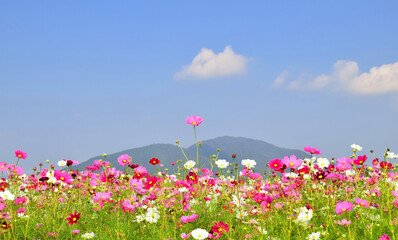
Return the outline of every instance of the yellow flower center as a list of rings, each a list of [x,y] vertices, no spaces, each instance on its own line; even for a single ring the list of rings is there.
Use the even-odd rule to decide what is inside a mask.
[[[191,124],[196,125],[196,122],[194,122]]]

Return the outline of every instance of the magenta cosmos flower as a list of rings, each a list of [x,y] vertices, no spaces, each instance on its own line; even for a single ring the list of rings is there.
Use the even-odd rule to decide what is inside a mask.
[[[121,166],[125,166],[129,164],[130,164],[131,158],[129,155],[125,154],[123,155],[122,155],[118,157],[118,161]]]
[[[195,115],[191,117],[187,117],[185,121],[187,122],[185,123],[195,126],[199,126],[200,122],[201,124],[203,120],[202,117],[198,116],[195,116]]]
[[[390,237],[386,234],[382,234],[384,235],[380,236],[379,240],[390,240]]]
[[[278,170],[283,167],[283,164],[281,160],[277,158],[278,159],[274,159],[272,160],[267,164],[270,169]]]
[[[16,152],[15,150],[15,154],[17,158],[26,159],[27,158],[27,154],[26,153],[21,151],[22,150],[17,150]]]
[[[286,156],[284,158],[282,161],[282,163],[286,165],[288,167],[294,168],[295,169],[301,166],[302,165],[302,161],[301,159],[297,159],[297,157],[293,155],[291,155],[290,158]]]
[[[351,211],[353,207],[353,203],[345,201],[343,202],[337,203],[336,206],[336,210],[335,208],[336,213],[340,215],[341,214],[345,212]]]
[[[312,148],[309,146],[305,147],[304,146],[304,151],[308,152],[312,154],[320,155],[322,154],[321,151],[316,149],[317,148]]]

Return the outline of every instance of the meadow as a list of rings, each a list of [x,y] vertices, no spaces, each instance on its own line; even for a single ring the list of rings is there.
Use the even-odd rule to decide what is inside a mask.
[[[121,155],[117,162],[126,170],[118,172],[106,159],[106,154],[82,171],[75,170],[76,161],[68,160],[41,163],[32,170],[25,170],[18,166],[19,162],[29,160],[27,153],[17,149],[14,162],[0,162],[1,179],[0,184],[0,239],[11,239],[147,239],[296,239],[398,239],[398,175],[395,163],[398,155],[387,149],[379,160],[371,150],[368,155],[359,153],[363,151],[360,146],[353,144],[349,156],[336,159],[324,159],[320,150],[309,146],[304,148],[312,157],[302,159],[298,156],[282,156],[278,159],[268,159],[266,165],[260,167],[254,159],[240,159],[235,154],[229,159],[218,159],[218,151],[208,158],[200,156],[201,143],[197,141],[196,131],[203,119],[196,116],[186,118],[186,123],[193,126],[197,149],[196,159],[178,159],[169,166],[163,166],[161,159],[148,159],[154,168],[147,169],[134,160],[134,156]],[[211,168],[201,168],[202,161],[211,161]]]

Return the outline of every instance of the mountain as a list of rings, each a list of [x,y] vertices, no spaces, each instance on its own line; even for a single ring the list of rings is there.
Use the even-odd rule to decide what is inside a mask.
[[[218,159],[225,159],[232,163],[232,154],[236,154],[236,163],[240,163],[242,159],[252,159],[257,161],[256,170],[265,169],[266,163],[275,158],[282,158],[285,156],[295,155],[300,158],[309,157],[309,154],[300,150],[281,148],[266,142],[249,138],[225,136],[202,141],[202,167],[206,167],[210,168],[209,157],[217,153],[217,149],[220,149],[219,155]],[[165,168],[173,169],[171,163],[181,159],[183,163],[186,161],[184,156],[178,146],[174,144],[154,144],[146,146],[130,149],[107,155],[106,160],[110,162],[112,166],[119,170],[123,169],[116,160],[120,155],[127,154],[132,157],[132,163],[136,164],[139,163],[150,171],[160,166],[153,166],[148,162],[152,158],[158,158]],[[196,145],[194,144],[189,147],[183,149],[188,158],[188,159],[196,161]],[[104,159],[103,155],[99,155],[89,159],[76,166],[76,168],[82,170],[89,165],[93,165],[93,160]],[[200,154],[200,147],[199,149],[199,156]]]

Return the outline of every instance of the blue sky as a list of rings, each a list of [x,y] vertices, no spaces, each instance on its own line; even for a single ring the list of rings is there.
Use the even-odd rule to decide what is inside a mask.
[[[154,2],[111,1],[14,1],[0,4],[0,161],[14,162],[14,151],[19,149],[29,153],[22,166],[29,168],[48,159],[54,163],[63,158],[82,161],[105,152],[110,153],[154,143],[172,143],[179,138],[185,147],[194,142],[193,131],[184,121],[187,116],[200,115],[205,120],[198,129],[198,138],[203,140],[225,135],[255,138],[283,147],[298,148],[309,145],[321,149],[326,157],[349,156],[351,143],[362,145],[364,155],[373,148],[380,156],[386,147],[398,153],[398,31],[396,31],[398,3],[394,1],[240,1],[161,1]]]

